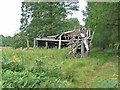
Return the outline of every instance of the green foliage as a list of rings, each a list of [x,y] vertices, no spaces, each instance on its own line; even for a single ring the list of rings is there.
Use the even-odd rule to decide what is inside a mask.
[[[22,48],[26,47],[26,37],[24,32],[20,32],[22,33],[19,33],[15,35],[14,34],[13,41],[14,42],[13,47],[15,48],[24,47]]]
[[[99,47],[103,49],[111,47],[109,48],[115,48],[115,45],[118,41],[118,21],[117,23],[118,19],[118,3],[103,2],[99,3],[101,2],[89,2],[88,5],[87,9],[86,7],[87,11],[88,12],[83,12],[88,14],[85,14],[87,17],[85,21],[86,22],[86,26],[90,28],[92,31],[96,30],[95,35],[93,41],[93,45]],[[112,47],[109,46],[112,45]]]
[[[32,68],[28,69],[24,69],[22,68],[21,70],[21,66],[18,66],[19,64],[17,66],[14,64],[13,63],[11,67],[10,64],[11,62],[12,64],[12,62],[4,60],[3,61],[3,72],[2,70],[3,74],[2,72],[3,86],[5,88],[14,88],[12,87],[17,88],[37,88],[44,87],[42,88],[46,87],[50,88],[53,87],[51,88],[55,87],[53,88],[60,87],[58,88],[62,87],[66,87],[68,84],[67,80],[61,80],[60,74],[61,75],[62,75],[60,69],[58,72],[58,67],[55,67],[51,69],[50,70],[45,68],[44,66],[44,68],[40,65],[44,65],[43,64],[41,60],[36,60],[35,64]],[[23,66],[24,68],[24,65]]]
[[[77,19],[76,18],[70,19],[64,19],[66,18],[68,14],[72,14],[72,11],[76,11],[78,10],[77,1],[73,2],[37,2],[33,3],[27,2],[23,2],[22,5],[21,9],[22,11],[21,25],[20,28],[21,32],[14,36],[14,40],[15,44],[14,46],[15,48],[20,47],[26,47],[26,39],[28,39],[31,47],[33,46],[33,39],[40,36],[40,37],[44,37],[50,35],[54,35],[60,33],[64,31],[72,30],[78,28],[79,28],[79,23]]]
[[[13,46],[13,44],[12,37],[8,36],[6,37],[2,35],[0,35],[1,43],[0,41],[0,46]]]
[[[3,57],[2,60],[2,69],[10,69],[12,71],[21,71],[25,69],[25,68],[22,63],[15,62],[7,58]]]
[[[74,57],[74,58],[69,57],[67,49],[63,49],[59,50],[54,48],[50,49],[41,48],[39,49],[28,50],[20,49],[5,49],[3,50],[2,67],[2,79],[3,87],[6,88],[14,87],[25,88],[47,88],[45,87],[52,88],[56,88],[60,87],[63,88],[67,87],[74,88],[88,88],[97,87],[102,88],[102,87],[106,88],[113,87],[117,84],[118,66],[118,61],[117,57],[112,54],[105,52],[98,50],[100,49],[95,49],[91,50],[90,56],[85,58]]]

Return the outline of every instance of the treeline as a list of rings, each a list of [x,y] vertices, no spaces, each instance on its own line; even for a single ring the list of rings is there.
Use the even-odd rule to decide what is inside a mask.
[[[11,46],[9,47],[13,46],[13,38],[9,36],[6,36],[6,37],[2,35],[0,35],[0,40],[1,38],[0,42],[1,40],[0,45],[1,46],[5,46],[3,47]]]
[[[98,47],[100,47],[102,49],[110,48],[115,49],[113,48],[118,48],[118,47],[120,43],[118,41],[118,22],[119,12],[118,14],[119,10],[118,8],[119,6],[117,1],[116,3],[114,2],[88,2],[88,6],[86,8],[86,13],[84,10],[83,12],[86,17],[87,17],[85,21],[87,27],[89,27],[93,32],[95,29],[95,35],[93,39],[93,46]]]

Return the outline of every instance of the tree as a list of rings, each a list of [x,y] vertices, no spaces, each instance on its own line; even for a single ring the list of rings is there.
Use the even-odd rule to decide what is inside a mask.
[[[4,37],[6,36],[0,35],[0,36],[2,43],[1,41],[0,46],[6,46],[4,47],[9,46],[11,46],[9,47],[13,46],[13,44],[12,37],[8,36]]]
[[[87,15],[85,14],[87,17],[85,21],[86,22],[86,26],[88,26],[92,31],[95,30],[96,30],[96,31],[93,42],[94,46],[98,46],[102,48],[103,49],[110,47],[112,45],[114,49],[115,43],[117,43],[117,39],[118,27],[118,3],[103,2],[99,3],[101,2],[88,2],[88,7],[86,8],[87,14]]]
[[[77,2],[78,4],[77,0],[76,2],[39,2],[41,3],[37,2],[33,3],[27,2],[23,2],[22,5],[22,12],[21,25],[20,29],[28,39],[30,41],[30,45],[33,46],[33,39],[39,36],[44,37],[50,35],[54,35],[66,30],[67,29],[69,29],[65,27],[61,27],[66,25],[64,24],[69,22],[68,21],[64,19],[66,18],[68,14],[72,14],[73,9],[74,11],[78,10]]]
[[[23,47],[27,47],[26,44],[27,44],[25,34],[24,32],[20,32],[20,33],[15,34],[13,38],[13,43],[14,41],[13,47],[16,48]]]

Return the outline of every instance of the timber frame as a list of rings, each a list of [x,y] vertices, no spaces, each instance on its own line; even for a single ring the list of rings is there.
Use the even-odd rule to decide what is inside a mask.
[[[43,38],[34,38],[34,47],[41,47],[43,46],[47,48],[56,47],[59,49],[61,49],[63,47],[68,47],[70,50],[69,54],[74,54],[78,53],[78,51],[80,52],[81,56],[82,57],[87,56],[89,51],[89,46],[90,48],[91,43],[94,33],[94,31],[91,35],[91,31],[84,27],[80,27],[82,28],[70,31],[64,32],[63,33],[52,36],[48,36]]]

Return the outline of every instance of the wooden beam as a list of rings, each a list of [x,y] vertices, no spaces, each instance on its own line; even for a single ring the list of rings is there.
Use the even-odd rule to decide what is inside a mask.
[[[54,42],[59,42],[59,40],[51,39],[46,39],[42,38],[44,39],[36,38],[37,41],[41,41]],[[66,43],[70,41],[71,40],[61,40],[61,42],[66,42]]]
[[[59,40],[59,44],[58,49],[61,49],[61,36],[60,34]]]
[[[48,48],[48,42],[46,42],[46,48]]]
[[[27,49],[29,49],[29,41],[30,40],[26,39],[27,43]]]
[[[34,46],[33,46],[35,49],[36,45],[36,39],[34,37]]]
[[[87,37],[85,37],[84,39],[83,37],[83,42],[87,51],[89,51],[89,47]]]
[[[81,57],[84,57],[84,43],[82,39],[81,44]]]
[[[36,39],[36,47],[38,47],[38,41]]]

